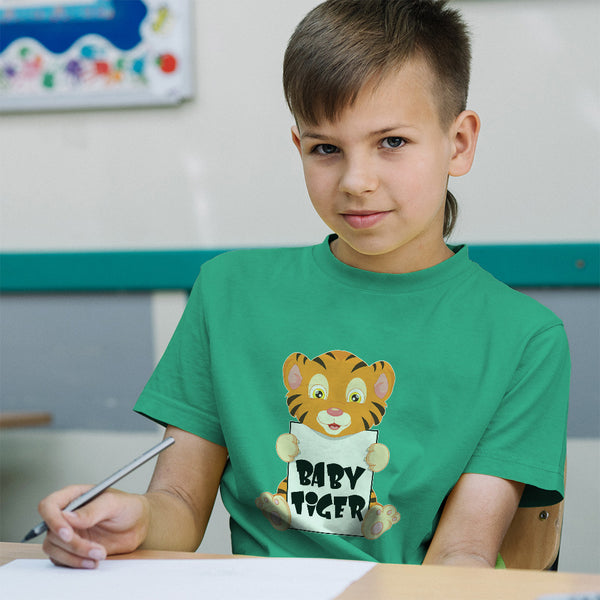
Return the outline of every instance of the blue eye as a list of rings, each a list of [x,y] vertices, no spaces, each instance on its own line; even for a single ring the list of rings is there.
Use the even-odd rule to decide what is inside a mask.
[[[401,147],[406,144],[405,138],[392,136],[385,138],[382,142],[382,146],[386,148],[396,149]]]
[[[325,155],[329,155],[338,152],[338,148],[331,144],[319,144],[313,148],[313,152],[317,154]]]

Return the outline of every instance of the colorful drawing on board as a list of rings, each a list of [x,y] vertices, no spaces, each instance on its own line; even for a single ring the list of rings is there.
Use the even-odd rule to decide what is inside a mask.
[[[84,0],[40,1],[4,0],[0,13],[0,110],[50,109],[176,103],[191,96],[190,15],[190,0]]]

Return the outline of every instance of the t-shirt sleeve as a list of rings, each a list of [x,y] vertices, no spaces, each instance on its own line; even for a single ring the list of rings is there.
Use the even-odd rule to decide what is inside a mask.
[[[133,410],[163,425],[171,425],[192,433],[220,445],[225,445],[212,386],[210,358],[210,344],[207,328],[201,273],[194,286],[181,319],[160,361],[141,394]]]
[[[509,387],[472,456],[464,472],[488,474],[526,483],[520,506],[538,506],[549,505],[559,502],[564,495],[564,471],[566,455],[566,433],[570,376],[570,359],[567,339],[562,323],[548,327],[530,338],[525,347]]]

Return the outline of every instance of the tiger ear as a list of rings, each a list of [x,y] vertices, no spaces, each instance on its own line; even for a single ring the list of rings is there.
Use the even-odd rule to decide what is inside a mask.
[[[395,381],[395,374],[390,364],[384,361],[381,361],[375,364],[375,374],[379,373],[374,388],[375,393],[378,398],[383,401],[386,401],[392,393]]]
[[[297,389],[301,384],[303,379],[301,367],[305,364],[308,359],[306,356],[300,353],[294,353],[289,356],[284,363],[283,370],[283,377],[286,388],[290,391]]]

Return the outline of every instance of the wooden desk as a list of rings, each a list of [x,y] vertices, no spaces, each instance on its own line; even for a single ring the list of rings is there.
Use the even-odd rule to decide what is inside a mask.
[[[427,566],[378,564],[368,573],[339,596],[338,600],[525,600],[535,600],[543,595],[580,592],[600,592],[600,575],[593,575],[517,570],[493,570]],[[41,545],[31,544],[0,543],[0,564],[4,564],[16,558],[44,558]],[[233,558],[226,556],[181,552],[137,551],[130,554],[114,557],[110,559],[194,559]]]
[[[0,428],[6,428],[29,427],[49,424],[52,420],[52,415],[47,412],[0,412]]]

